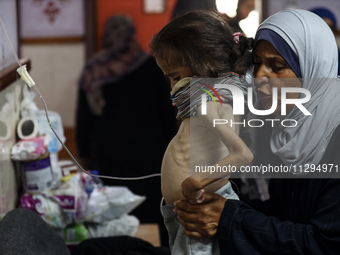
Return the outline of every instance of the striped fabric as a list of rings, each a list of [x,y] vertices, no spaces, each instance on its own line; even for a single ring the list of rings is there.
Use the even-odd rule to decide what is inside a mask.
[[[171,96],[172,104],[178,108],[177,119],[182,120],[191,116],[195,116],[197,114],[197,110],[201,103],[201,95],[207,92],[207,102],[215,100],[217,104],[219,101],[220,98],[222,103],[230,103],[234,100],[230,90],[223,88],[215,88],[215,84],[227,84],[234,85],[241,89],[244,95],[244,101],[246,104],[247,97],[247,93],[248,83],[236,73],[229,72],[223,74],[216,78],[192,78],[189,83],[185,86],[179,89],[176,93]],[[215,90],[218,94],[216,96]]]

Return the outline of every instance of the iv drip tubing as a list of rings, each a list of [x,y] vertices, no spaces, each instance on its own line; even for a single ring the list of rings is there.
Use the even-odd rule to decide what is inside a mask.
[[[9,45],[12,52],[12,55],[15,57],[16,61],[21,68],[22,65],[16,53],[10,40],[4,25],[2,19],[0,15],[0,21],[2,29]]]
[[[92,174],[86,171],[78,162],[57,134],[52,125],[49,118],[48,113],[47,106],[44,99],[39,90],[36,86],[33,86],[35,90],[38,94],[43,104],[46,117],[49,125],[52,131],[58,140],[74,162],[79,168],[80,170],[89,175],[96,177],[108,179],[121,180],[127,180],[129,181],[146,179],[159,176],[162,174],[158,173],[153,174],[137,177],[116,177],[112,176],[98,175]],[[6,30],[1,17],[0,15],[0,21],[2,29],[7,40],[13,55],[15,57],[16,61],[21,68],[22,65],[17,55],[9,38]]]
[[[45,101],[42,96],[40,92],[36,86],[34,86],[34,88],[38,94],[43,103],[44,108],[46,117],[49,125],[51,129],[55,135],[58,140],[62,145],[71,158],[80,169],[84,172],[88,174],[93,176],[107,179],[124,180],[138,180],[145,179],[153,177],[160,176],[160,173],[152,174],[144,176],[138,177],[118,177],[99,175],[95,175],[88,172],[80,165],[66,146],[62,141],[55,131],[52,125],[48,116],[48,112],[47,107]]]

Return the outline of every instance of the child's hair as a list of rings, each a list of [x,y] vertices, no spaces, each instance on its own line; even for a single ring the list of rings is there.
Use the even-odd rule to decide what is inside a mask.
[[[159,58],[168,61],[168,63],[190,68],[194,75],[201,77],[216,77],[221,74],[230,71],[243,75],[249,67],[249,58],[252,40],[241,35],[237,44],[232,33],[240,31],[232,31],[232,29],[228,24],[227,16],[213,11],[201,10],[197,10],[188,12],[174,19],[159,31],[151,40],[149,44],[151,53],[155,58]]]

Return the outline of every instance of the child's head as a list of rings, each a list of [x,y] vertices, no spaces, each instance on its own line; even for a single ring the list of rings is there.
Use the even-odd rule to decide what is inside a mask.
[[[244,74],[249,66],[248,63],[251,45],[251,39],[240,35],[238,44],[235,42],[233,33],[239,31],[233,31],[229,25],[226,16],[217,12],[200,10],[198,11],[192,11],[180,16],[173,20],[157,33],[151,40],[149,45],[152,54],[157,60],[161,60],[173,66],[184,67],[191,71],[191,75],[195,75],[199,77],[216,77],[223,73],[232,71],[240,74]]]

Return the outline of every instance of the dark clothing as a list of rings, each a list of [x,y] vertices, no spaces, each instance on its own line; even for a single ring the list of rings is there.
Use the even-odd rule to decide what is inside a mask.
[[[102,90],[106,104],[103,110],[103,115],[94,115],[89,108],[84,90],[79,90],[76,134],[78,155],[83,158],[91,158],[91,167],[99,170],[101,174],[117,176],[138,176],[160,172],[162,157],[169,142],[176,133],[176,122],[174,109],[171,104],[169,86],[154,60],[151,56],[141,67],[113,84],[103,85]]]
[[[117,237],[94,238],[86,240],[77,245],[75,249],[72,253],[72,255],[170,255],[171,253],[169,248],[163,247],[154,247],[149,243],[140,239],[134,237],[126,236],[115,236]]]
[[[0,255],[16,255],[20,254],[25,255],[69,255],[71,254],[62,237],[53,229],[36,213],[28,209],[18,208],[20,209],[15,209],[7,213],[4,218],[0,222]]]
[[[231,200],[227,201],[219,224],[218,235],[221,253],[222,254],[340,254],[340,180],[335,178],[312,179],[295,178],[297,179],[271,179],[269,187],[270,199],[264,202],[257,200],[246,203],[239,201]],[[333,134],[323,158],[320,163],[340,165],[340,127],[338,127]],[[281,160],[272,155],[270,164],[282,164]],[[336,175],[334,167],[333,173],[326,176]],[[264,148],[265,152],[269,148]]]
[[[180,15],[185,13],[186,12],[194,10],[210,10],[217,11],[215,0],[177,0],[176,4],[172,13],[172,19],[173,19]]]
[[[90,169],[96,169],[103,175],[123,177],[137,177],[160,172],[162,159],[168,144],[176,133],[177,129],[174,109],[170,100],[170,88],[154,59],[150,57],[140,67],[113,84],[103,85],[102,90],[106,104],[103,109],[103,115],[96,115],[91,112],[84,90],[80,89],[77,116],[77,137],[78,154],[81,158],[90,159]],[[103,179],[104,185],[113,185],[126,186],[135,194],[146,196],[147,200],[134,210],[131,214],[136,216],[142,223],[158,223],[161,229],[163,245],[167,242],[166,230],[164,226],[159,207],[161,198],[160,176],[149,179],[137,181],[119,181],[107,179]]]

